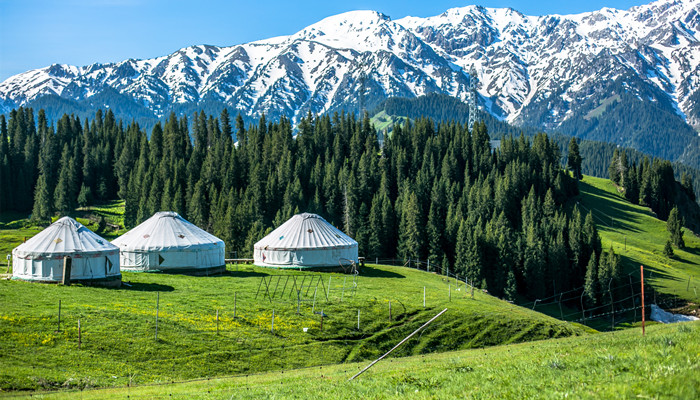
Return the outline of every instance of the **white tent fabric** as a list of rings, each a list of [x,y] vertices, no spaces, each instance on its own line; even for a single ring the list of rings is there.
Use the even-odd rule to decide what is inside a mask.
[[[125,270],[140,271],[183,269],[211,269],[225,266],[225,245],[223,241],[196,226],[183,218],[177,212],[158,212],[150,218],[118,238],[111,242],[120,249],[121,268]]]
[[[69,255],[72,260],[70,281],[82,281],[112,279],[117,280],[121,277],[119,265],[119,249],[108,241],[102,238],[75,220],[69,217],[63,217],[30,239],[13,250],[13,278],[49,282],[57,282],[62,281],[64,258]]]
[[[283,268],[318,267],[336,267],[349,264],[350,260],[357,263],[358,259],[358,246],[357,242],[316,214],[305,213],[295,215],[254,245],[254,265]]]

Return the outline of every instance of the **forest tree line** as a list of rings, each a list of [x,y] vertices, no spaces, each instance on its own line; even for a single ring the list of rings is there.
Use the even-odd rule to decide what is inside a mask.
[[[191,120],[171,114],[165,122],[156,124],[148,135],[136,122],[117,121],[111,111],[98,111],[91,121],[65,115],[51,127],[41,109],[35,122],[32,109],[13,110],[8,120],[0,115],[0,181],[5,189],[0,194],[0,211],[31,212],[32,220],[47,222],[53,216],[96,203],[117,198],[125,200],[124,224],[129,229],[160,210],[172,210],[226,241],[228,251],[250,257],[254,242],[298,212],[316,212],[357,240],[360,254],[367,257],[431,260],[431,264],[465,277],[495,295],[513,299],[517,293],[536,298],[587,285],[591,303],[598,301],[603,280],[619,275],[619,259],[611,250],[603,252],[591,213],[583,215],[576,206],[564,207],[578,193],[577,180],[562,166],[559,146],[546,135],[503,137],[499,148],[492,149],[485,123],[476,123],[471,129],[458,123],[436,123],[426,118],[395,128],[381,146],[367,116],[359,119],[351,114],[308,116],[298,123],[296,134],[289,120],[267,121],[263,115],[257,124],[245,125],[240,115],[233,119],[225,109],[218,117],[197,112]]]
[[[692,177],[684,172],[681,176],[680,185],[678,185],[675,179],[673,166],[669,161],[656,158],[651,160],[647,157],[642,158],[639,164],[629,161],[625,150],[619,151],[615,149],[609,164],[608,171],[609,179],[624,189],[624,195],[630,202],[650,207],[652,211],[656,213],[659,219],[667,220],[671,211],[678,202],[679,191],[692,202],[696,202],[696,197]]]

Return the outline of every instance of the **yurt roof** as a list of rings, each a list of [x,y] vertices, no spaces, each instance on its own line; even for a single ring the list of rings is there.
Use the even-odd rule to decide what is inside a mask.
[[[148,219],[128,232],[111,242],[122,250],[151,251],[178,248],[184,249],[191,248],[206,248],[223,246],[223,241],[186,220],[175,212],[170,211],[166,212],[158,212]]]
[[[318,249],[337,248],[357,246],[357,242],[341,231],[329,223],[319,215],[308,213],[303,213],[295,215],[268,235],[259,241],[253,247],[257,249],[278,250],[301,249]]]
[[[108,251],[118,251],[117,247],[93,232],[77,221],[69,217],[62,217],[45,229],[13,250],[13,253],[22,256],[54,255],[61,254],[88,253],[98,253]]]

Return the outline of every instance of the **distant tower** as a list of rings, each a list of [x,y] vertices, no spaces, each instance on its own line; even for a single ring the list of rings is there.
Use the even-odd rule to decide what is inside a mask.
[[[364,69],[365,65],[362,60],[359,65],[360,70],[360,74],[359,78],[360,82],[360,89],[358,107],[358,113],[360,120],[363,116],[365,104],[365,90],[366,74]]]
[[[468,129],[472,130],[474,124],[477,120],[478,107],[477,102],[478,95],[477,91],[478,87],[478,78],[476,70],[473,64],[470,69],[469,76],[469,91],[468,98],[469,112],[469,116]]]

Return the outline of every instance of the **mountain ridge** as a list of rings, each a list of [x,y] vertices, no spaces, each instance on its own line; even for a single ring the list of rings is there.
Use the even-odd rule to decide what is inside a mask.
[[[695,0],[660,0],[626,10],[607,9],[572,15],[527,16],[513,9],[472,6],[453,8],[431,18],[407,17],[395,20],[375,10],[352,11],[331,16],[291,34],[227,47],[200,45],[186,47],[160,57],[78,67],[58,64],[18,74],[0,83],[0,112],[27,105],[48,94],[83,104],[110,87],[160,118],[172,111],[182,113],[203,104],[219,104],[250,118],[283,116],[293,121],[306,114],[348,110],[353,113],[372,108],[388,97],[415,97],[432,93],[446,94],[466,102],[472,80],[476,79],[480,107],[500,119],[520,126],[535,126],[545,130],[561,130],[568,134],[630,146],[673,160],[700,164],[700,140],[694,128],[700,125],[700,4]],[[652,135],[642,132],[650,126],[624,127],[609,123],[606,118],[620,119],[620,112],[654,113],[655,108],[663,112],[654,118],[672,121],[662,140],[680,143],[672,148],[660,148]]]

